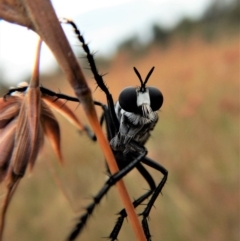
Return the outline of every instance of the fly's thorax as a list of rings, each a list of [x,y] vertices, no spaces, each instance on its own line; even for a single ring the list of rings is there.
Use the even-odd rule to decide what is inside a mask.
[[[122,122],[128,123],[130,125],[134,125],[132,126],[137,127],[147,125],[153,123],[154,125],[157,123],[158,119],[158,111],[152,111],[151,107],[147,104],[142,105],[141,107],[144,108],[144,112],[145,114],[129,112],[122,109],[118,101],[115,106],[115,111],[120,124],[120,126]]]
[[[115,150],[119,150],[126,151],[128,150],[127,146],[130,141],[133,140],[137,142],[142,145],[144,145],[150,136],[150,133],[154,128],[158,120],[158,112],[156,111],[151,111],[151,118],[149,118],[149,115],[143,116],[143,115],[130,112],[128,112],[122,109],[118,101],[115,106],[115,111],[119,121],[120,125],[118,134],[112,139],[110,143],[111,147]]]

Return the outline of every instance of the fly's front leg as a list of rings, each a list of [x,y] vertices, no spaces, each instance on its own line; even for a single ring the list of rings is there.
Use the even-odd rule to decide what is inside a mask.
[[[12,88],[8,90],[8,92],[2,97],[5,99],[13,93],[16,92],[25,92],[27,90],[28,86],[21,86],[23,87],[20,86],[16,88]]]
[[[67,95],[61,93],[57,93],[51,90],[44,87],[40,87],[41,92],[43,96],[43,99],[49,103],[51,105],[56,105],[56,102],[60,102],[59,104],[61,105],[61,101],[59,100],[64,100],[73,102],[80,103],[79,99],[78,98]],[[96,137],[92,130],[87,126],[86,125],[82,125],[80,129],[79,127],[80,133],[85,132],[89,138],[93,141],[96,141]],[[100,102],[96,101],[94,101],[94,105],[101,106],[104,111],[105,105]],[[66,103],[62,103],[63,106]]]

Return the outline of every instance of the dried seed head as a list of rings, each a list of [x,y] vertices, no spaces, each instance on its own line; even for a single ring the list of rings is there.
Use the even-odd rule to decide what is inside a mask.
[[[3,206],[0,217],[0,237],[3,229],[6,211],[10,201],[19,182],[25,173],[27,166],[32,170],[44,140],[44,134],[48,137],[59,160],[62,164],[63,162],[60,145],[60,127],[54,115],[49,106],[51,106],[63,115],[81,130],[85,128],[72,111],[66,106],[62,100],[58,99],[56,100],[52,97],[44,95],[41,93],[39,85],[39,61],[41,41],[39,41],[36,58],[31,80],[28,86],[25,82],[23,86],[27,86],[27,88],[24,92],[16,91],[4,98],[0,98],[0,181],[7,180],[7,193],[3,202]]]
[[[0,102],[1,144],[1,149],[5,148],[5,151],[0,160],[1,166],[0,175],[0,179],[7,179],[7,192],[4,200],[3,201],[3,206],[1,212],[0,234],[2,234],[4,226],[6,212],[8,206],[20,180],[24,174],[28,163],[34,162],[40,149],[41,143],[39,140],[43,139],[40,123],[40,119],[41,95],[39,85],[39,61],[41,41],[39,41],[37,52],[37,56],[30,85],[25,94],[25,95],[17,93],[15,96],[11,96],[5,99],[1,99]]]

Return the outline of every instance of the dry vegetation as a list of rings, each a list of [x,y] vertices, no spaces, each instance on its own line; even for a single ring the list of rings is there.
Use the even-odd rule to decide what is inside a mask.
[[[144,77],[151,67],[155,65],[155,70],[149,82],[161,89],[164,95],[164,104],[160,112],[160,120],[147,146],[149,150],[149,156],[163,165],[169,170],[169,179],[151,214],[150,226],[154,240],[175,241],[195,240],[200,241],[223,241],[227,240],[236,241],[240,240],[239,229],[240,220],[239,199],[239,36],[229,39],[223,39],[211,43],[207,43],[196,38],[185,42],[176,42],[166,49],[153,47],[141,58],[134,59],[123,53],[116,56],[109,67],[100,71],[109,73],[104,77],[116,101],[119,90],[130,85],[138,85],[138,81],[132,69],[135,65]],[[10,206],[5,233],[5,240],[43,241],[48,240],[63,240],[71,229],[75,222],[75,217],[80,213],[82,208],[103,184],[105,168],[104,159],[98,145],[80,134],[63,119],[59,117],[62,129],[62,144],[65,161],[64,167],[60,168],[47,140],[32,174],[23,178]],[[109,234],[115,221],[115,215],[122,207],[114,187],[97,209],[81,236],[78,240],[99,240]],[[137,172],[133,172],[125,179],[131,196],[135,198],[148,187]],[[61,75],[43,80],[44,86],[70,94],[72,93]],[[127,241],[133,241],[134,237],[129,225],[126,221],[118,240]],[[62,182],[70,202],[65,197],[63,193],[54,180],[51,170],[57,172]],[[80,107],[75,104],[67,103],[75,109],[81,119],[85,119]],[[98,89],[94,93],[95,99],[105,101],[103,94]],[[160,181],[161,175],[153,171],[156,181]],[[93,91],[95,87],[94,82],[89,78]],[[138,212],[144,207],[139,207]]]

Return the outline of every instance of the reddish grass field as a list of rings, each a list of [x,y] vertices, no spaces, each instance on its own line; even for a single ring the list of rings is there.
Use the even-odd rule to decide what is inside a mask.
[[[160,113],[160,120],[147,145],[150,157],[165,166],[169,172],[169,178],[163,190],[163,195],[159,196],[151,213],[149,224],[154,241],[227,241],[240,241],[239,227],[240,223],[239,188],[239,68],[239,36],[229,39],[223,39],[209,43],[197,39],[193,39],[186,42],[176,42],[166,49],[152,47],[144,56],[137,58],[123,54],[115,56],[109,68],[99,70],[103,73],[108,71],[105,80],[116,101],[120,90],[129,85],[136,86],[138,81],[131,67],[136,66],[143,76],[147,74],[151,67],[156,66],[149,83],[160,88],[164,96],[164,103]],[[103,157],[100,149],[96,143],[92,143],[86,136],[78,134],[74,128],[65,120],[56,114],[61,123],[62,131],[62,145],[65,162],[63,167],[59,166],[47,139],[31,176],[27,174],[22,180],[10,206],[8,214],[4,240],[44,241],[49,240],[64,240],[75,223],[75,218],[103,184],[105,179],[105,166]],[[110,232],[116,218],[116,214],[122,207],[117,191],[113,188],[97,208],[82,234],[77,240],[95,241],[107,236]],[[133,171],[125,179],[131,197],[136,198],[147,189],[147,185],[137,172]],[[43,81],[44,86],[66,93],[71,94],[72,92],[62,76],[55,76]],[[129,223],[125,222],[119,237],[119,241],[130,241],[135,240]],[[51,169],[57,172],[63,184],[68,200],[54,180]],[[68,103],[76,112],[82,120],[86,121],[82,109],[75,104]],[[104,94],[97,89],[93,94],[95,99],[105,102]],[[151,171],[158,183],[162,177],[157,171]],[[97,87],[90,77],[89,82],[93,90]],[[143,205],[136,210],[140,213]]]

